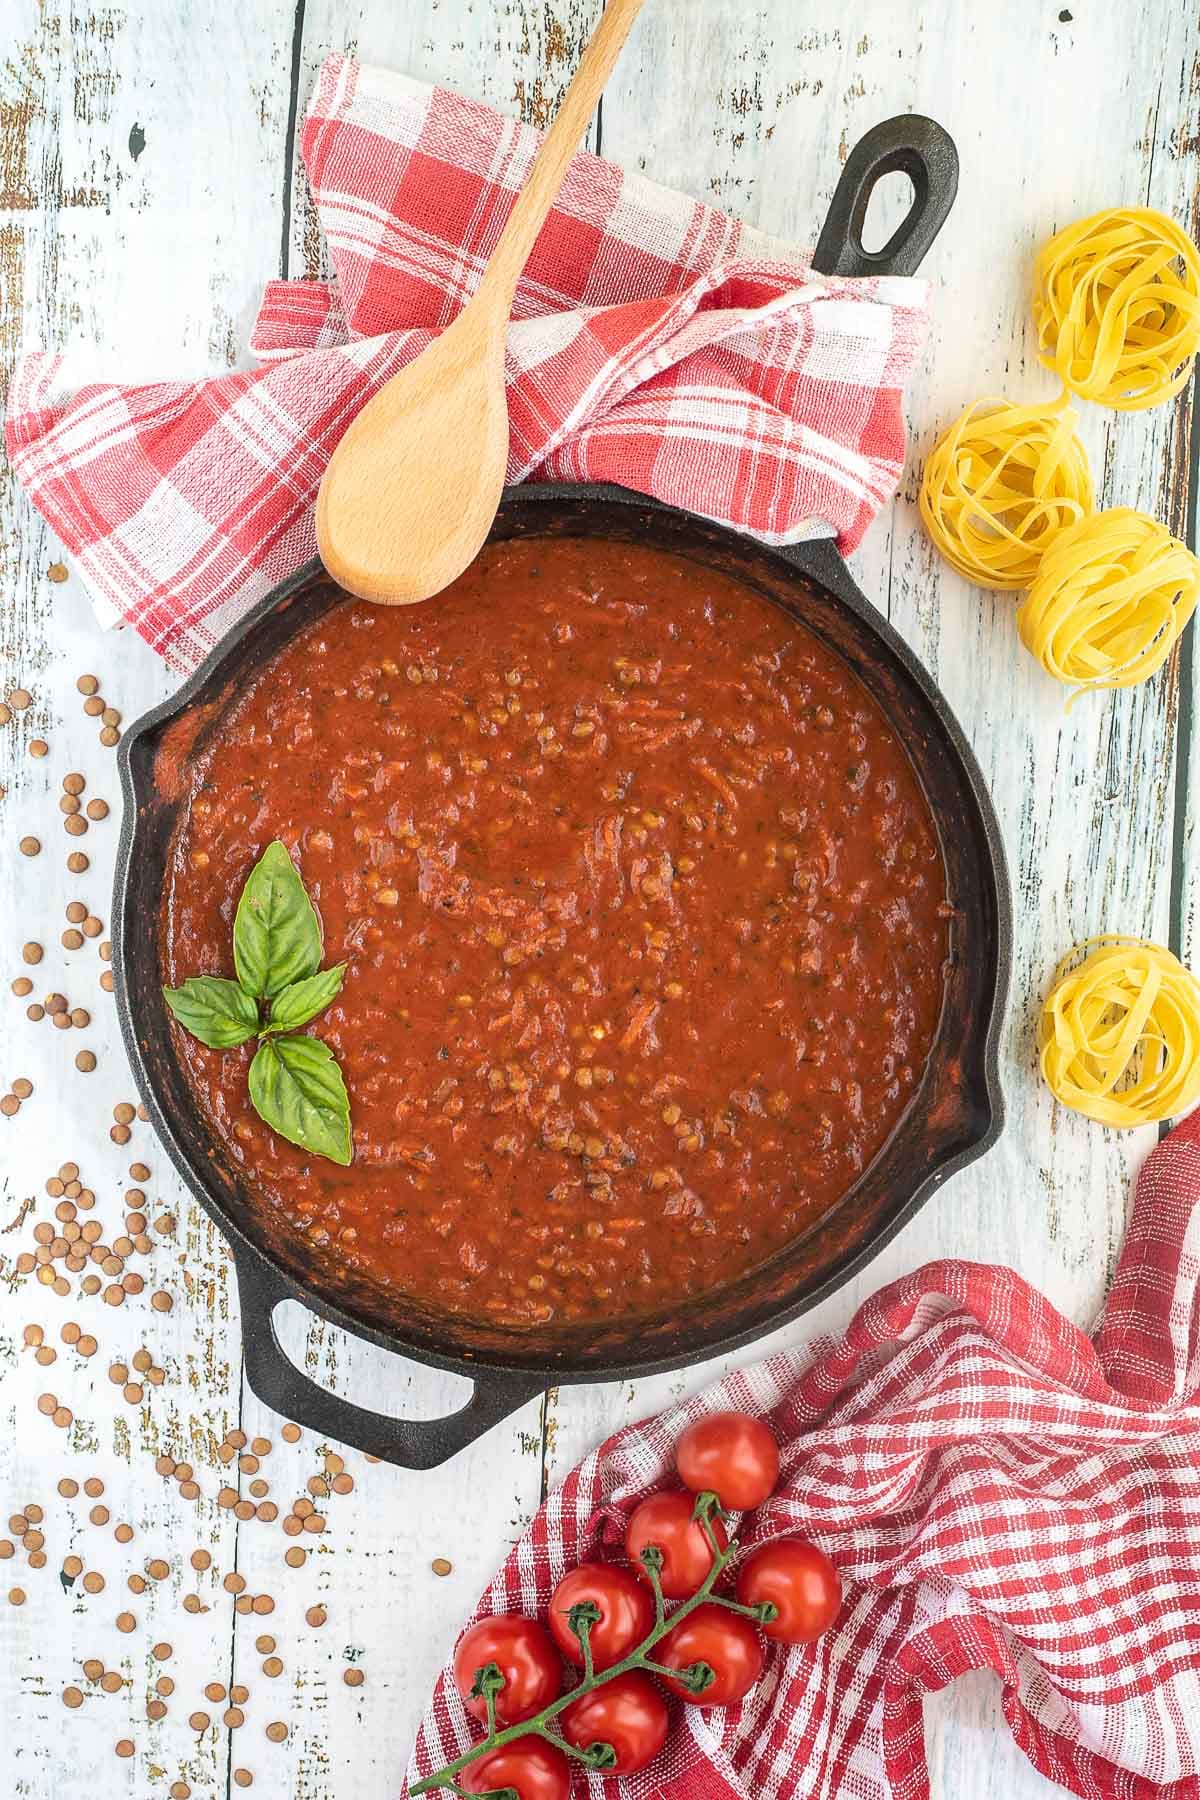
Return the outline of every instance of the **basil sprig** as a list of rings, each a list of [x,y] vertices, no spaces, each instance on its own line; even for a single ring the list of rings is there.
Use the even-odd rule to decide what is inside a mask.
[[[340,1068],[329,1046],[313,1036],[289,1036],[322,1012],[341,990],[346,964],[320,969],[323,946],[319,919],[286,847],[276,840],[264,851],[244,885],[235,916],[233,949],[237,980],[212,976],[191,977],[179,989],[162,989],[168,1005],[179,1023],[209,1048],[226,1049],[260,1039],[248,1073],[249,1098],[262,1119],[286,1140],[345,1166],[352,1160],[349,1100]]]

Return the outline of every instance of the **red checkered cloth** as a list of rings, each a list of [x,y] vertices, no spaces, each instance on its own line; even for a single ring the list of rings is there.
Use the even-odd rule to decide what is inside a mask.
[[[271,282],[250,342],[261,366],[196,383],[80,384],[73,359],[35,353],[20,360],[9,393],[5,442],[16,473],[74,560],[106,622],[126,620],[176,667],[192,669],[252,604],[315,553],[314,496],[329,454],[361,405],[453,318],[476,285],[538,146],[538,134],[464,97],[332,56],[322,68],[300,142],[336,282]],[[832,533],[849,549],[894,490],[905,454],[900,391],[925,333],[925,284],[911,280],[813,277],[807,257],[715,211],[584,154],[577,157],[517,290],[508,347],[509,480],[616,481],[779,544]]]
[[[740,1523],[739,1541],[752,1546],[791,1532],[814,1539],[837,1563],[846,1588],[841,1618],[813,1647],[771,1649],[763,1682],[740,1706],[719,1711],[679,1705],[666,1751],[646,1772],[620,1781],[581,1775],[579,1790],[641,1800],[926,1800],[930,1790],[923,1735],[922,1698],[973,1669],[996,1672],[1004,1715],[1021,1749],[1044,1775],[1087,1800],[1198,1800],[1200,1787],[1200,1111],[1153,1151],[1141,1173],[1128,1238],[1100,1328],[1090,1340],[1011,1270],[965,1262],[935,1262],[886,1287],[858,1311],[846,1334],[737,1372],[687,1403],[612,1436],[552,1493],[482,1599],[476,1617],[507,1610],[543,1614],[555,1583],[571,1565],[596,1554],[619,1558],[625,1519],[646,1492],[671,1483],[672,1449],[686,1424],[706,1411],[732,1406],[767,1416],[784,1450],[780,1492]],[[432,1771],[479,1739],[446,1672],[421,1727],[407,1779]]]

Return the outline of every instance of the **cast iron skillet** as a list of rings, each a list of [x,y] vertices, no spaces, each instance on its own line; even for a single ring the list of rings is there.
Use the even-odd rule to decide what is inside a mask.
[[[830,542],[776,551],[688,514],[616,488],[529,486],[505,494],[493,539],[562,534],[649,543],[745,581],[824,637],[879,700],[907,748],[938,822],[954,911],[943,1018],[922,1085],[896,1132],[850,1194],[804,1237],[737,1282],[659,1315],[524,1332],[452,1318],[388,1293],[360,1274],[339,1268],[247,1205],[237,1175],[204,1127],[174,1054],[161,987],[157,924],[172,831],[181,802],[178,760],[201,751],[228,703],[282,646],[338,599],[318,563],[308,565],[254,608],[175,697],[146,715],[124,737],[119,756],[125,804],[114,902],[116,991],[125,1040],[143,1098],[174,1165],[231,1243],[239,1283],[246,1368],[251,1387],[272,1407],[327,1436],[412,1468],[440,1464],[550,1382],[608,1380],[674,1367],[737,1347],[790,1320],[842,1284],[906,1222],[945,1179],[992,1144],[1002,1124],[995,1046],[1008,980],[1010,930],[1007,880],[999,832],[979,769],[946,702],[909,648],[859,591]],[[847,161],[814,257],[821,273],[912,273],[946,216],[956,190],[957,160],[950,138],[928,119],[902,116],[872,130]],[[289,1297],[378,1346],[473,1377],[471,1401],[450,1417],[428,1422],[393,1419],[322,1390],[287,1359],[274,1332],[274,1308]],[[870,190],[882,173],[905,169],[915,186],[912,210],[883,251],[867,253],[859,236]]]

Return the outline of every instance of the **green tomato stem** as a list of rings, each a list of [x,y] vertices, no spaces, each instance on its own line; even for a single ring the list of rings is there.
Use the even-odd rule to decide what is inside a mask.
[[[611,1769],[617,1760],[613,1746],[598,1740],[585,1747],[580,1747],[571,1743],[564,1737],[547,1729],[542,1729],[537,1733],[542,1739],[562,1752],[568,1757],[579,1761],[589,1768],[595,1770]],[[606,1753],[603,1761],[597,1752]],[[574,1698],[578,1690],[574,1690],[571,1697]]]
[[[655,1595],[656,1621],[644,1640],[620,1661],[599,1672],[586,1670],[579,1683],[532,1717],[498,1732],[490,1727],[486,1738],[440,1769],[418,1780],[409,1790],[411,1798],[443,1788],[461,1794],[453,1779],[462,1769],[494,1751],[527,1736],[537,1736],[571,1753],[559,1736],[545,1729],[567,1706],[610,1681],[633,1670],[662,1674],[678,1681],[685,1672],[654,1663],[648,1655],[661,1639],[688,1615],[707,1602],[732,1610],[746,1611],[736,1603],[712,1592],[716,1583],[739,1547],[734,1539],[721,1549],[706,1514],[701,1516],[713,1553],[713,1564],[697,1592],[682,1602],[670,1616],[666,1616],[659,1572],[653,1561],[644,1565]],[[586,1634],[577,1631],[582,1645]]]

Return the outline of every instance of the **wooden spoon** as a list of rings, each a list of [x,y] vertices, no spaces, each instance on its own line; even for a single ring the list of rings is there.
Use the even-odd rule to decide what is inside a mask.
[[[432,596],[452,582],[475,557],[493,523],[505,479],[509,436],[504,374],[506,331],[517,281],[643,0],[609,0],[474,294],[453,322],[411,363],[391,378],[359,413],[338,444],[321,481],[316,510],[318,545],[325,566],[337,584],[363,599],[386,604],[411,604]]]

